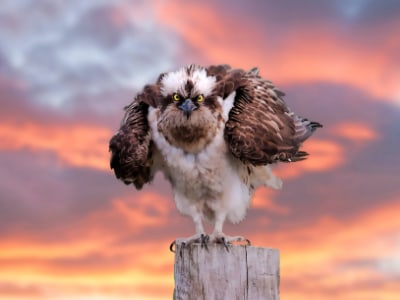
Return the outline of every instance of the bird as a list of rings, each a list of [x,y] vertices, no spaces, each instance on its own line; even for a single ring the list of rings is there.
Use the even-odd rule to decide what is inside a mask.
[[[203,246],[213,243],[229,244],[246,241],[250,244],[249,240],[241,236],[228,236],[223,231],[223,226],[226,221],[236,224],[244,219],[256,189],[263,186],[275,189],[281,189],[283,181],[272,172],[271,165],[281,162],[297,162],[307,158],[308,153],[300,149],[302,144],[322,124],[299,116],[292,111],[284,100],[285,94],[270,81],[261,77],[257,66],[248,71],[225,64],[205,66],[190,64],[173,71],[161,73],[154,83],[146,85],[124,109],[125,113],[118,130],[110,139],[109,149],[111,153],[110,166],[114,171],[116,177],[127,185],[132,184],[139,190],[146,184],[150,183],[157,172],[163,173],[172,186],[174,201],[178,211],[182,214],[192,218],[196,230],[193,236],[178,239],[185,245],[199,243]],[[213,229],[210,234],[205,233],[204,222],[212,223]]]

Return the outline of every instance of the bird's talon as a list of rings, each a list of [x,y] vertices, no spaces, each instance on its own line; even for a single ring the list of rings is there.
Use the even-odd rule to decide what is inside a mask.
[[[221,241],[227,251],[228,253],[229,251],[229,247],[228,246],[229,242],[226,241],[225,237],[223,237],[222,236]]]
[[[209,236],[204,234],[201,234],[200,238],[201,248],[205,248],[208,252],[208,245],[207,245],[209,241]]]
[[[170,245],[169,247],[170,251],[171,252],[175,253],[176,247],[176,240],[174,240]],[[175,246],[175,250],[174,248]]]

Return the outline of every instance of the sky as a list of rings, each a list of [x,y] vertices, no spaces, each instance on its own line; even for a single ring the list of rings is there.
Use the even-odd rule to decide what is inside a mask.
[[[108,141],[119,126],[124,108],[145,84],[154,82],[161,72],[171,71],[190,63],[205,65],[227,63],[236,68],[249,69],[257,65],[262,76],[271,80],[286,93],[285,100],[295,113],[325,124],[302,146],[311,155],[307,161],[274,166],[274,171],[285,181],[282,191],[259,189],[244,221],[237,225],[225,225],[226,234],[247,236],[254,245],[279,249],[281,269],[281,298],[289,300],[359,300],[395,300],[400,293],[400,125],[400,5],[396,0],[374,1],[370,0],[196,1],[192,0],[146,1],[99,0],[95,1],[1,0],[0,16],[0,300],[80,300],[171,299],[173,288],[173,255],[167,247],[175,238],[189,236],[194,232],[192,221],[178,213],[173,202],[171,188],[162,176],[158,175],[152,184],[139,191],[116,180],[109,166]]]

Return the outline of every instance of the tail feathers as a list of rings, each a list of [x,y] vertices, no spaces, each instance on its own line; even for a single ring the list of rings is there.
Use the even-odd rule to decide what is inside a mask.
[[[297,152],[296,152],[294,156],[291,157],[290,161],[293,162],[301,161],[307,159],[307,156],[310,154],[304,151],[299,151]]]
[[[310,137],[314,131],[318,128],[320,128],[324,126],[318,122],[312,121],[307,120],[309,119],[299,117],[294,115],[293,117],[295,128],[294,140],[298,142],[300,144]]]
[[[313,121],[309,121],[308,119],[295,118],[295,139],[297,142],[299,147],[300,147],[302,142],[303,142],[310,137],[317,128],[321,128],[324,126],[318,122]],[[298,151],[291,157],[286,160],[289,162],[294,162],[301,161],[307,159],[308,153],[304,151]]]
[[[324,126],[318,122],[312,121],[311,122],[309,121],[308,127],[311,132],[314,132],[317,128],[321,128]]]
[[[304,151],[297,151],[297,152],[293,154],[289,152],[283,152],[278,155],[275,159],[275,161],[288,162],[296,162],[301,161],[307,159],[308,153]]]

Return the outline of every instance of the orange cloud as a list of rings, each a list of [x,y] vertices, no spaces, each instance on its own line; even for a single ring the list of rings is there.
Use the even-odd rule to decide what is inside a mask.
[[[378,134],[376,131],[366,124],[361,123],[349,122],[344,122],[335,126],[331,131],[335,135],[344,138],[353,142],[357,144],[364,144],[365,142],[369,142],[378,139]]]
[[[228,63],[237,67],[250,68],[256,65],[260,67],[262,74],[275,82],[289,84],[294,83],[326,81],[341,84],[350,85],[375,97],[400,104],[400,72],[390,60],[395,58],[400,41],[399,37],[394,37],[390,30],[381,29],[381,42],[378,47],[367,47],[355,41],[342,40],[330,27],[304,23],[304,27],[280,37],[280,45],[271,44],[268,32],[258,30],[261,24],[256,24],[251,18],[239,17],[246,18],[239,22],[228,14],[222,14],[211,5],[197,2],[183,1],[170,1],[166,4],[161,4],[155,8],[160,23],[171,28],[182,36],[184,40],[205,57],[206,61],[216,63]],[[400,24],[390,24],[391,28],[399,27]]]
[[[218,63],[239,62],[243,66],[254,67],[251,63],[255,55],[258,61],[262,61],[262,57],[255,47],[254,41],[259,42],[258,32],[250,30],[244,26],[242,21],[239,25],[235,20],[221,14],[213,8],[213,6],[197,2],[183,1],[171,1],[166,5],[161,3],[155,7],[156,14],[160,23],[171,28],[182,36],[184,40],[201,53],[210,61]],[[236,44],[238,35],[243,35],[243,42],[239,45]],[[249,18],[246,22],[252,23]]]
[[[153,227],[160,227],[164,226],[168,223],[170,211],[173,205],[171,199],[147,190],[146,190],[131,196],[111,200],[109,205],[101,209],[94,211],[84,218],[71,224],[66,224],[66,227],[48,230],[39,234],[32,232],[24,232],[16,231],[11,235],[0,240],[0,260],[29,259],[41,260],[46,259],[73,259],[86,256],[105,248],[116,241],[136,234]],[[111,256],[125,253],[125,251],[132,252],[136,245],[130,245],[128,250],[123,247],[111,248],[102,254]],[[62,240],[47,241],[48,236],[63,236]],[[46,243],[43,243],[42,239],[46,239]],[[75,234],[79,231],[79,235]]]
[[[279,164],[275,173],[279,176],[286,179],[296,177],[305,172],[320,172],[332,170],[342,165],[346,162],[345,153],[345,148],[339,143],[329,140],[324,140],[313,138],[306,141],[303,147],[310,155],[308,159],[304,161],[292,164]],[[332,128],[329,132],[338,137],[340,137],[350,141],[356,146],[361,147],[366,143],[376,140],[378,137],[378,133],[366,124],[351,122],[343,122]]]
[[[273,212],[277,214],[286,215],[291,211],[288,207],[282,206],[278,204],[273,201],[273,196],[277,193],[275,192],[277,191],[266,188],[259,188],[255,193],[252,200],[252,204],[251,206],[258,209],[264,209],[268,211]]]
[[[97,234],[97,239],[85,233],[86,229],[83,223],[68,229],[75,233],[76,238],[52,244],[19,236],[10,237],[10,241],[0,241],[0,282],[13,286],[30,286],[25,295],[10,288],[5,292],[0,288],[0,296],[10,299],[35,299],[35,293],[38,299],[77,299],[125,299],[129,297],[136,299],[164,299],[171,296],[173,285],[173,254],[168,252],[168,240],[158,239],[120,243],[122,237],[129,236],[130,225],[123,230],[115,227],[113,232],[100,230]],[[379,299],[388,300],[399,291],[400,287],[392,283],[389,278],[379,266],[379,261],[383,259],[389,260],[396,258],[400,249],[399,239],[400,221],[396,214],[400,208],[400,203],[393,203],[385,207],[373,209],[353,219],[341,221],[324,216],[307,226],[268,233],[268,245],[277,246],[281,251],[281,294],[288,299],[307,299],[312,295],[318,298],[329,299],[336,299],[340,292],[340,299],[353,300],[364,299],[367,294],[371,297],[379,295]],[[265,240],[265,233],[252,230],[251,239],[255,244]],[[115,218],[124,218],[125,212],[113,204],[111,209],[115,214]],[[103,221],[103,228],[113,229],[113,221],[107,216]],[[383,285],[378,289],[368,282],[377,282]],[[145,220],[145,225],[153,226]],[[98,222],[102,220],[89,218]],[[368,262],[376,262],[376,266]]]
[[[150,236],[144,240],[134,236],[139,232],[154,227],[161,227],[167,225],[170,200],[152,192],[144,191],[134,198],[112,200],[109,206],[94,213],[83,219],[60,229],[48,230],[47,235],[63,237],[49,241],[45,234],[36,235],[32,232],[16,233],[0,240],[0,298],[15,299],[20,296],[24,300],[36,298],[34,292],[21,290],[17,287],[28,286],[36,291],[38,299],[91,299],[125,299],[129,297],[135,299],[162,299],[172,294],[173,278],[173,254],[168,251],[170,240],[156,239]],[[4,286],[11,286],[7,289],[3,289]]]
[[[320,172],[332,170],[344,164],[346,160],[344,147],[340,144],[331,140],[324,140],[313,137],[313,138],[305,142],[303,148],[311,155],[308,159],[304,161],[292,164],[280,164],[276,169],[275,173],[279,176],[286,179],[296,177],[305,172]],[[355,145],[360,147],[369,142],[376,140],[379,136],[376,131],[366,124],[353,122],[343,122],[331,128],[329,132],[336,136],[350,141]]]
[[[104,225],[104,221],[115,224],[121,222],[123,227],[128,226],[124,229],[131,234],[136,233],[150,227],[161,227],[167,224],[169,213],[173,205],[172,199],[147,190],[134,194],[132,189],[132,196],[118,199],[113,199],[111,203],[111,207],[101,211],[94,212],[88,221],[91,226],[93,227],[106,229],[108,225]]]
[[[112,133],[109,129],[88,125],[73,124],[68,127],[53,124],[49,126],[32,123],[16,124],[0,123],[0,150],[15,150],[28,149],[34,151],[48,151],[54,153],[63,162],[78,167],[86,167],[104,170],[109,170],[108,160],[109,162],[108,143]]]
[[[386,35],[382,33],[382,43],[379,49],[358,44],[357,40],[351,41],[343,41],[333,32],[328,28],[319,28],[314,25],[304,25],[299,35],[297,31],[290,36],[287,36],[280,52],[276,58],[277,65],[273,67],[276,80],[290,83],[299,82],[327,81],[342,84],[350,85],[362,90],[375,97],[382,98],[388,101],[400,103],[400,90],[398,84],[400,77],[400,73],[397,68],[393,67],[390,59],[394,58],[394,48],[400,44],[400,38],[394,42],[389,30]]]
[[[345,162],[344,149],[341,145],[333,141],[320,139],[316,138],[312,138],[304,143],[303,149],[310,154],[309,158],[301,162],[282,164],[278,165],[274,173],[281,177],[286,179],[296,177],[305,172],[322,172],[334,169],[341,165]]]
[[[145,192],[136,199],[115,199],[110,206],[93,214],[84,220],[65,228],[66,232],[60,233],[63,238],[52,242],[44,242],[29,235],[16,234],[0,241],[0,282],[11,287],[3,292],[0,284],[0,296],[9,299],[34,299],[37,293],[37,299],[97,299],[125,299],[129,297],[136,299],[163,299],[171,297],[173,285],[173,254],[168,251],[169,240],[157,237],[144,240],[134,239],[134,224],[142,230],[146,228],[166,226],[169,200],[154,194]],[[308,299],[311,292],[316,298],[337,299],[337,293],[342,293],[340,299],[364,299],[366,293],[387,300],[399,290],[399,286],[391,283],[389,272],[387,277],[379,262],[396,258],[400,250],[400,220],[396,215],[400,208],[400,204],[389,200],[387,207],[377,207],[351,219],[339,220],[324,216],[306,226],[290,228],[275,232],[268,232],[268,245],[281,248],[281,272],[282,296],[288,299]],[[247,235],[255,244],[265,243],[265,232],[254,230]],[[280,214],[296,213],[269,203],[268,208],[277,208]],[[368,285],[369,282],[381,282],[385,285],[380,290]],[[20,291],[14,286],[30,286],[31,290]],[[152,212],[159,217],[148,219]],[[262,189],[258,197],[265,196]],[[376,268],[372,263],[376,261]],[[138,203],[138,208],[133,204]]]
[[[391,284],[390,280],[394,280],[393,272],[400,274],[400,267],[389,270],[382,269],[382,262],[396,262],[400,248],[400,220],[397,216],[400,206],[398,201],[391,201],[387,206],[373,208],[363,214],[347,220],[338,220],[324,215],[318,220],[305,226],[289,229],[284,232],[277,232],[268,234],[268,245],[277,245],[281,250],[281,270],[282,294],[289,299],[309,299],[311,292],[316,298],[327,299],[365,299],[366,293],[372,298],[374,294],[381,299],[394,299],[390,297],[400,291],[400,286]],[[264,240],[264,234],[260,233],[253,237],[251,241]],[[382,284],[381,289],[369,283]]]

